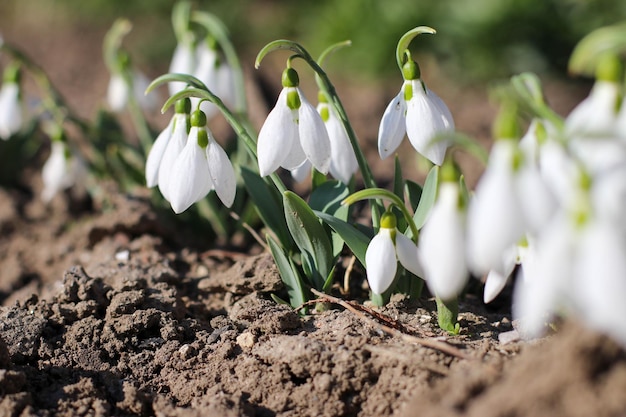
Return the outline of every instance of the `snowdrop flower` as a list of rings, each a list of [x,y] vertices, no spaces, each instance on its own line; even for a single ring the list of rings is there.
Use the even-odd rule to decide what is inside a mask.
[[[196,57],[193,36],[190,32],[185,34],[184,39],[178,43],[174,51],[172,59],[169,68],[169,73],[193,74],[196,67]],[[169,92],[171,96],[184,89],[187,85],[183,82],[170,82],[168,85]]]
[[[81,177],[84,174],[85,168],[82,162],[77,156],[72,154],[64,140],[53,140],[51,144],[51,152],[49,157],[42,168],[42,177],[44,187],[41,196],[42,200],[47,203],[59,192],[73,186]]]
[[[290,170],[291,175],[294,180],[298,183],[302,182],[311,174],[312,166],[311,162],[309,160],[305,160],[302,164],[295,168]]]
[[[445,178],[440,185],[437,198],[429,216],[421,231],[419,241],[419,258],[424,270],[424,278],[431,292],[444,301],[451,300],[458,296],[464,288],[469,276],[466,260],[465,209],[461,197],[459,183],[453,178]],[[442,177],[446,176],[442,172]]]
[[[156,186],[157,184],[160,192],[167,201],[171,201],[170,194],[170,181],[172,177],[172,169],[175,162],[187,143],[190,129],[189,113],[191,108],[190,100],[182,100],[176,103],[176,112],[172,119],[173,126],[171,132],[171,137],[167,137],[167,128],[162,139],[157,146],[156,141],[152,151],[154,162],[150,161],[150,170],[146,172],[147,178],[151,177],[151,185],[153,182],[155,174],[157,178]],[[155,173],[154,167],[159,160],[158,168]],[[162,144],[167,138],[167,144]]]
[[[149,84],[148,78],[143,73],[136,71],[132,71],[132,78],[130,81],[131,86],[122,72],[112,74],[107,91],[107,99],[110,109],[115,112],[120,112],[124,110],[128,104],[129,96],[132,92],[134,98],[142,109],[149,110],[154,110],[157,106],[155,92],[151,92],[147,95],[144,93]]]
[[[269,114],[259,133],[257,147],[260,176],[267,176],[280,167],[290,170],[300,166],[305,160],[309,160],[318,171],[325,174],[329,171],[331,156],[331,146],[327,131],[323,121],[316,109],[307,101],[298,87],[299,82],[297,72],[291,68],[287,68],[283,73],[282,82],[283,88],[279,96],[275,107]]]
[[[502,255],[502,262],[499,268],[490,270],[486,277],[483,295],[483,299],[484,303],[489,303],[495,299],[499,293],[503,290],[514,271],[516,266],[520,266],[516,275],[518,280],[524,280],[524,270],[532,270],[533,262],[533,254],[532,246],[527,239],[522,239],[521,242],[506,250]]]
[[[185,145],[187,136],[189,114],[191,109],[190,99],[181,99],[175,105],[175,113],[166,127],[158,136],[148,155],[146,163],[146,185],[150,188],[159,185],[159,177],[165,183],[170,176],[171,165]],[[165,189],[166,185],[160,188]],[[172,139],[176,136],[176,140]],[[169,147],[169,153],[167,152]]]
[[[408,238],[397,230],[396,225],[396,219],[394,214],[388,211],[381,217],[379,233],[371,240],[366,252],[366,263],[367,279],[371,289],[374,294],[382,294],[392,285],[397,271],[397,265],[398,261],[409,271],[418,276],[423,276],[423,272],[418,260],[418,250],[413,241]]]
[[[209,90],[219,97],[226,104],[232,105],[235,100],[235,93],[234,76],[231,68],[219,55],[213,40],[210,45],[203,41],[196,49],[197,65],[194,72],[195,77],[204,83]],[[212,103],[208,101],[201,101],[200,108],[205,113],[209,119],[217,113],[217,107]],[[197,102],[192,102],[192,106],[195,106]]]
[[[380,124],[378,136],[378,148],[380,156],[384,159],[390,155],[397,149],[406,133],[412,145],[418,152],[437,165],[442,165],[448,145],[446,142],[431,143],[432,139],[441,132],[454,130],[455,125],[450,111],[443,101],[432,91],[428,89],[420,77],[420,71],[417,63],[409,59],[403,68],[404,82],[400,92],[389,104],[384,113]]]
[[[202,111],[198,110],[191,115],[191,128],[187,142],[175,161],[171,169],[169,184],[169,201],[176,215],[186,210],[194,203],[205,197],[211,190],[215,190],[219,198],[225,206],[230,207],[234,201],[236,190],[236,179],[234,170],[228,156],[215,140],[206,128],[206,116]]]
[[[20,100],[19,77],[19,69],[14,66],[10,66],[5,71],[3,79],[5,80],[0,90],[0,138],[7,140],[21,129],[23,122],[23,110]]]
[[[330,172],[332,176],[347,185],[358,168],[358,163],[353,149],[347,133],[334,108],[328,104],[328,100],[323,92],[319,93],[319,103],[317,109],[325,124],[330,141],[331,153]]]

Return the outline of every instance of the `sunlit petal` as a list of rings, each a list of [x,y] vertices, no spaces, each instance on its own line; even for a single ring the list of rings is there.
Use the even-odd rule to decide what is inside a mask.
[[[372,239],[366,251],[366,266],[368,283],[373,293],[377,294],[381,294],[387,290],[393,282],[397,269],[396,251],[388,229],[381,229],[379,233]]]
[[[219,198],[226,207],[231,207],[234,201],[236,192],[236,178],[234,169],[226,153],[214,139],[210,138],[207,148],[207,155],[209,171],[214,188]]]
[[[380,157],[384,159],[391,155],[397,149],[405,135],[406,131],[406,104],[402,90],[397,96],[393,98],[386,108],[380,123],[378,135],[378,149]]]

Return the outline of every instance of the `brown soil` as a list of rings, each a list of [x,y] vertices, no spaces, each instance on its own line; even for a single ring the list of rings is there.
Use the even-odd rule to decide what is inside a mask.
[[[284,290],[270,256],[257,248],[241,253],[204,245],[152,208],[146,192],[124,195],[110,187],[106,204],[95,202],[93,206],[80,199],[58,196],[48,208],[37,199],[41,186],[37,174],[26,172],[26,189],[0,191],[0,416],[509,416],[626,416],[626,352],[607,338],[568,322],[560,323],[557,333],[536,342],[516,340],[510,313],[510,287],[495,305],[486,307],[472,292],[460,301],[462,334],[452,337],[438,330],[434,302],[426,298],[415,301],[396,296],[385,308],[353,311],[329,302],[305,316],[271,300],[271,294],[282,295]],[[94,42],[67,31],[43,44],[10,33],[18,28],[7,25],[6,40],[19,40],[28,52],[43,51],[39,62],[51,65],[53,78],[74,106],[90,114],[95,101],[73,91],[96,85],[94,96],[101,97],[107,81],[101,67],[93,80],[66,80],[62,61],[42,49],[69,52],[60,46],[71,39],[93,61],[100,55],[81,42]],[[486,140],[493,111],[482,93],[462,93],[433,77],[432,85],[450,104],[460,130]],[[347,86],[340,88],[355,123],[358,135],[366,138],[377,129],[377,120],[392,93]],[[374,166],[376,175],[388,175],[392,161]],[[556,100],[561,114],[571,109],[572,99]],[[363,278],[355,271],[354,286],[359,287]],[[362,298],[356,298],[357,306],[368,305]]]

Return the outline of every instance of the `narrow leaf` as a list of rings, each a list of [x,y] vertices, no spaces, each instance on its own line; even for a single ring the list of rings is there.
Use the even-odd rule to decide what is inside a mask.
[[[302,280],[298,271],[294,264],[288,259],[283,250],[275,240],[272,237],[268,236],[266,238],[276,265],[281,276],[281,279],[286,286],[289,297],[289,301],[292,307],[298,307],[308,300],[303,290]]]
[[[433,166],[429,172],[426,179],[420,200],[413,218],[416,226],[419,230],[423,226],[429,214],[431,209],[435,202],[438,185],[439,175],[439,166]]]
[[[362,265],[365,265],[365,254],[371,238],[354,226],[334,216],[318,211],[314,212],[318,217],[332,228],[344,241]]]

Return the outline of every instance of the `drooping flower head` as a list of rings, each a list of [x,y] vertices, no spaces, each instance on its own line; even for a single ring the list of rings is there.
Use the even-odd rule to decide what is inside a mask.
[[[371,289],[374,294],[382,294],[392,285],[397,271],[397,265],[398,261],[408,270],[414,274],[419,276],[423,276],[422,268],[418,260],[418,249],[413,241],[397,230],[397,223],[395,215],[390,211],[386,211],[381,218],[379,232],[372,239],[366,251],[366,266],[368,283]]]
[[[299,78],[297,72],[289,67],[283,72],[282,81],[283,88],[279,96],[275,107],[269,114],[259,133],[257,146],[259,170],[262,177],[270,174],[280,167],[290,170],[299,166],[308,159],[315,169],[325,174],[328,173],[331,161],[331,149],[330,140],[322,118],[316,110],[306,99],[299,88]]]
[[[221,99],[226,105],[233,105],[235,102],[235,93],[234,76],[233,71],[229,64],[220,56],[217,43],[213,37],[209,36],[206,40],[198,45],[195,52],[197,63],[193,73],[198,79],[204,83],[207,88]],[[202,101],[199,108],[206,114],[208,119],[217,113],[217,107],[212,103],[208,101]],[[194,101],[192,103],[194,106],[198,103]]]
[[[394,97],[385,110],[380,124],[378,136],[378,148],[380,156],[384,159],[393,153],[398,147],[406,133],[413,147],[422,155],[437,165],[442,165],[448,145],[445,141],[433,143],[432,139],[441,132],[454,130],[455,125],[451,114],[447,106],[434,92],[427,88],[425,84],[420,78],[421,74],[418,64],[409,57],[402,69],[404,82],[398,95]]]
[[[339,119],[333,106],[329,105],[326,95],[320,91],[319,95],[319,102],[317,109],[327,129],[330,142],[331,152],[330,172],[332,176],[347,185],[358,168],[358,163],[347,133],[344,126]]]
[[[3,83],[0,89],[0,138],[7,140],[21,129],[23,124],[23,109],[21,103],[20,96],[19,79],[20,75],[18,66],[12,65],[5,69],[3,77]]]
[[[57,137],[53,138],[51,145],[51,152],[42,169],[42,178],[44,187],[42,192],[41,197],[44,202],[49,202],[59,192],[69,188],[78,182],[84,174],[85,168],[84,164],[80,157],[71,151],[66,142],[65,137],[61,134]]]
[[[228,156],[215,140],[210,132],[206,127],[206,115],[200,110],[195,110],[190,117],[191,127],[186,144],[175,160],[171,168],[168,186],[170,203],[174,212],[178,214],[188,209],[191,205],[205,197],[214,188],[220,200],[228,207],[232,206],[236,191],[236,179],[234,170]]]

